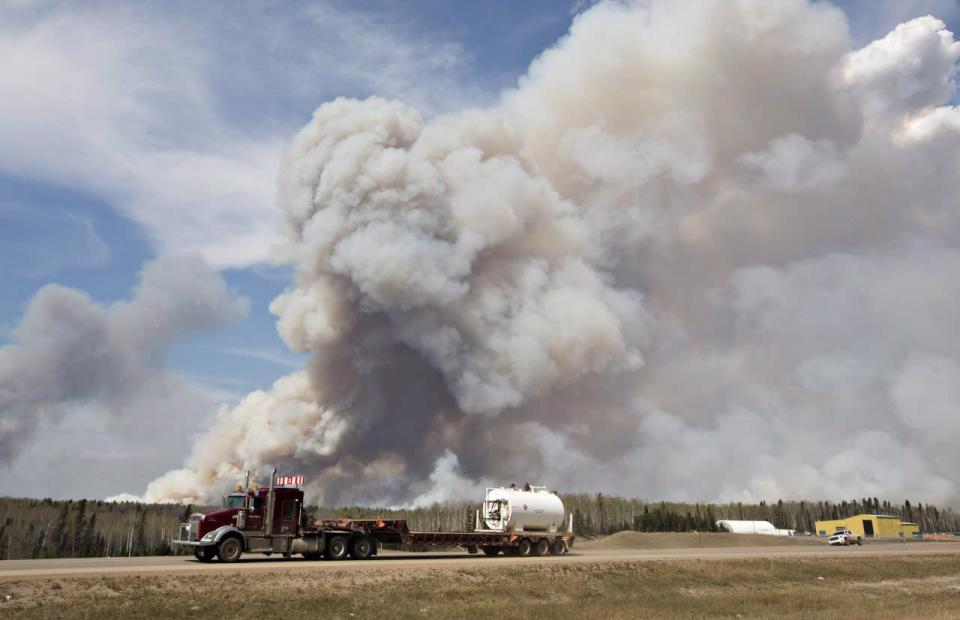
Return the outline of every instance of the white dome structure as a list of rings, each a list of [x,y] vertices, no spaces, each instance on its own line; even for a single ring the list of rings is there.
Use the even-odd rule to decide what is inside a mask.
[[[771,523],[767,521],[724,520],[718,520],[716,523],[717,527],[731,533],[744,534],[758,534],[774,536],[791,536],[795,534],[795,530],[789,529],[778,529]]]

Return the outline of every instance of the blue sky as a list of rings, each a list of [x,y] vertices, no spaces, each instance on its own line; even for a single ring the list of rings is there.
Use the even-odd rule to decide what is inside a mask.
[[[193,336],[168,350],[168,367],[227,401],[268,385],[306,360],[287,350],[277,334],[267,305],[289,283],[290,271],[270,264],[270,246],[280,226],[271,204],[274,178],[284,146],[320,103],[339,96],[400,98],[416,106],[426,117],[493,102],[523,74],[530,61],[565,33],[576,14],[590,3],[559,0],[465,2],[381,0],[310,2],[70,2],[17,0],[0,9],[0,117],[0,345],[11,341],[10,331],[39,287],[54,282],[84,290],[95,300],[108,302],[128,297],[143,264],[163,253],[198,252],[223,273],[231,288],[251,300],[249,316],[233,326]],[[852,0],[840,3],[847,11],[854,40],[861,44],[883,34],[904,19],[933,12],[955,31],[960,27],[960,7],[955,0]],[[175,465],[187,447],[162,458]]]
[[[156,46],[128,42],[89,55],[119,65],[121,75],[144,65],[157,68],[156,82],[145,88],[151,96],[133,97],[132,103],[149,107],[150,135],[119,141],[118,150],[129,150],[140,156],[157,142],[172,154],[206,148],[219,158],[218,146],[202,144],[224,133],[232,144],[251,142],[279,157],[284,144],[322,102],[338,96],[362,97],[376,95],[414,100],[426,116],[493,101],[499,91],[512,85],[534,56],[565,33],[574,14],[569,2],[502,3],[498,6],[421,1],[412,3],[208,3],[197,11],[195,3],[177,2],[131,10],[109,2],[92,3],[89,9],[49,2],[10,10],[8,28],[20,34],[52,28],[46,24],[81,20],[107,30],[145,27],[156,21],[183,39]],[[48,162],[41,155],[28,165],[16,161],[0,172],[0,260],[0,279],[5,293],[0,301],[0,326],[5,340],[37,288],[51,281],[87,291],[95,300],[108,301],[126,298],[142,264],[167,248],[199,251],[216,232],[178,248],[176,227],[169,229],[148,212],[164,208],[164,204],[129,205],[142,200],[137,194],[152,190],[153,181],[121,178],[106,170],[91,173],[104,178],[77,178],[67,162]],[[276,334],[267,305],[290,282],[288,269],[269,266],[266,247],[248,256],[209,254],[234,288],[252,301],[250,316],[234,327],[198,336],[170,351],[170,364],[176,369],[239,393],[267,385],[304,359],[287,351]],[[379,29],[393,40],[359,54],[328,41],[331,27],[312,20],[327,20],[341,29],[358,28],[374,39]],[[263,214],[251,218],[265,239],[275,230],[270,203],[276,163],[268,156],[258,197]],[[40,147],[43,140],[64,141],[70,150],[86,150],[87,136],[58,136],[40,121],[38,127],[15,137]],[[125,91],[125,84],[94,75],[89,79],[96,85]],[[158,66],[179,59],[187,67],[173,72]],[[156,91],[174,104],[169,109],[154,102]],[[101,122],[123,124],[125,109]],[[170,73],[183,73],[188,83],[177,84]],[[212,114],[214,127],[198,129]]]

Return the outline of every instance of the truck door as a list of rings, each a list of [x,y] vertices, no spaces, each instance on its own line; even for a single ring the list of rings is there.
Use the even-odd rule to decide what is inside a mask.
[[[253,510],[249,512],[246,517],[246,530],[259,530],[263,528],[263,523],[264,501],[262,497],[256,494],[252,499],[252,504]]]
[[[295,499],[283,499],[280,506],[278,525],[279,525],[276,531],[280,534],[286,534],[293,535],[297,533],[297,527],[299,520],[299,502]]]

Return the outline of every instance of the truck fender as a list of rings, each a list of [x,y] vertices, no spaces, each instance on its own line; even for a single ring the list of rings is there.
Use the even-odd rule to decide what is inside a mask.
[[[214,536],[210,542],[215,545],[217,545],[225,538],[230,535],[235,535],[240,539],[244,547],[246,547],[245,538],[240,530],[232,526],[221,526],[221,527],[213,531]]]

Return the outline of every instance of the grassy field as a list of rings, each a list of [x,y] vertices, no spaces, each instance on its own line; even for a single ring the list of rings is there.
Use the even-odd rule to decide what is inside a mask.
[[[714,533],[651,533],[625,531],[594,540],[577,541],[576,546],[583,549],[650,549],[709,548],[825,545],[825,539],[814,537],[782,537],[746,534]]]
[[[0,582],[0,618],[146,618],[167,617],[282,618],[465,617],[528,618],[638,617],[823,618],[842,616],[848,618],[960,618],[960,559],[959,555],[930,557],[795,559],[725,561],[629,562],[606,564],[561,564],[519,567],[439,568],[398,571],[376,569],[338,573],[311,571],[166,576],[61,578]]]

